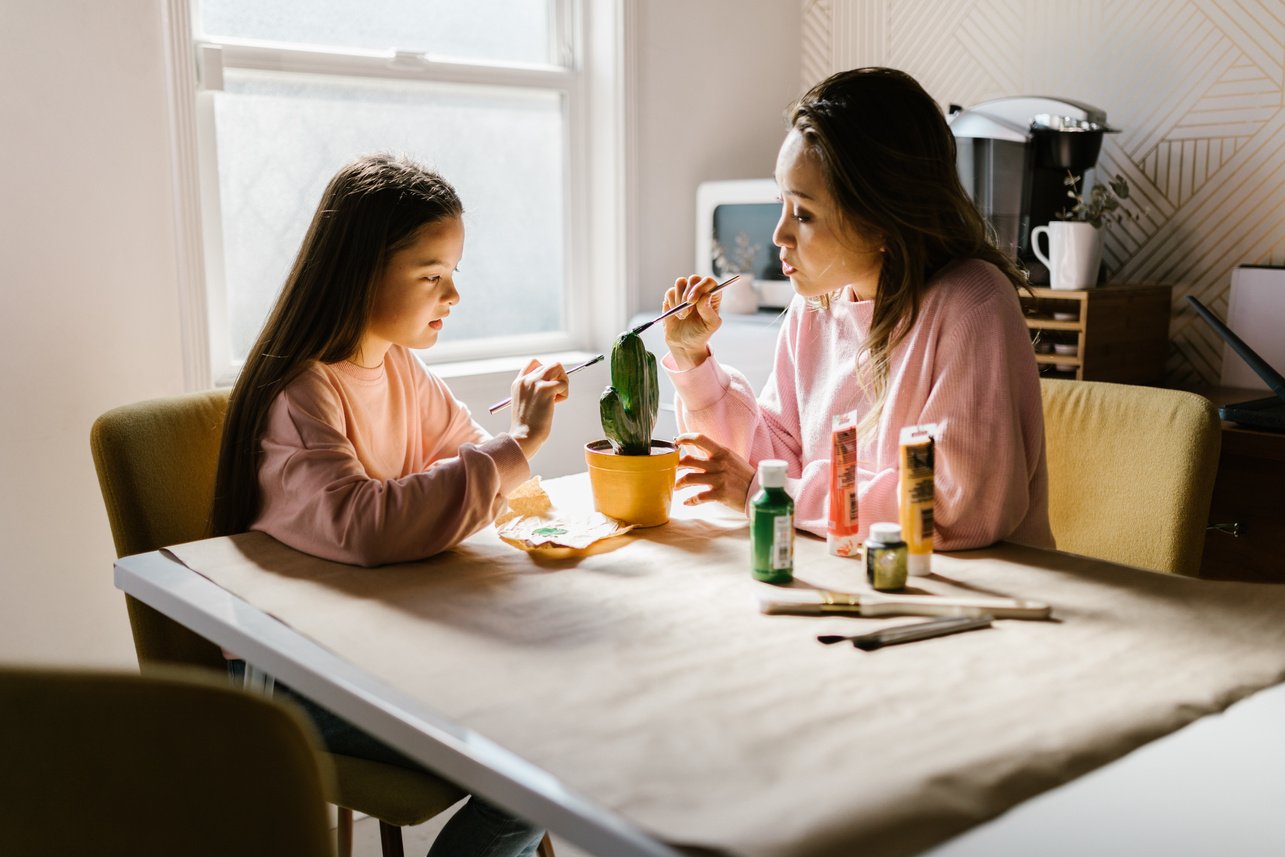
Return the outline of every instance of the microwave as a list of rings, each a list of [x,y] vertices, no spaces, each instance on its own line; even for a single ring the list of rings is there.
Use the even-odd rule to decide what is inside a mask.
[[[697,190],[695,272],[702,275],[748,270],[753,273],[760,308],[777,309],[788,306],[794,294],[791,284],[782,272],[777,249],[771,240],[781,212],[781,204],[775,179],[763,179],[711,181],[699,183]],[[720,250],[730,264],[718,265],[715,260]]]

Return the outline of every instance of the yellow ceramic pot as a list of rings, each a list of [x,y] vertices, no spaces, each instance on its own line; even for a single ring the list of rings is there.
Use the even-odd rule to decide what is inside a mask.
[[[676,474],[678,451],[671,442],[652,440],[651,455],[619,455],[613,450],[609,441],[604,439],[586,443],[585,454],[596,510],[608,516],[641,527],[656,526],[668,522]]]

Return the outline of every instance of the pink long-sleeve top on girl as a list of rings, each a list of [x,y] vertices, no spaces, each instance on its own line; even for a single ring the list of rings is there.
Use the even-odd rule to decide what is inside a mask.
[[[936,550],[975,548],[1005,539],[1048,548],[1054,544],[1048,521],[1047,484],[1042,408],[1037,366],[1017,296],[1010,282],[991,264],[968,259],[948,267],[926,289],[915,325],[891,353],[888,395],[875,431],[860,439],[858,483],[860,534],[864,538],[872,522],[898,521],[899,433],[903,426],[937,423],[934,520]],[[825,535],[832,416],[856,410],[859,420],[872,406],[855,373],[858,349],[870,330],[874,301],[832,300],[828,309],[812,306],[796,295],[779,335],[772,374],[758,398],[743,375],[711,358],[692,370],[678,371],[669,354],[661,361],[675,385],[679,429],[704,433],[755,463],[775,457],[789,462],[787,489],[796,502],[796,527],[820,535]]]
[[[252,526],[297,549],[330,560],[367,566],[425,558],[450,547],[491,523],[503,507],[504,498],[531,474],[528,463],[517,443],[506,435],[492,437],[473,421],[467,408],[406,349],[394,345],[379,368],[366,369],[347,362],[312,365],[283,389],[270,406],[261,445],[263,456],[259,470],[261,510]]]

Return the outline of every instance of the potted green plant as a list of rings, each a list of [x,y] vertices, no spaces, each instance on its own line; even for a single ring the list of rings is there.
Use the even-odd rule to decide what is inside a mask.
[[[606,438],[590,442],[584,449],[596,507],[601,513],[639,527],[655,526],[668,522],[679,453],[672,443],[651,438],[659,406],[659,390],[656,357],[646,349],[639,334],[631,332],[621,335],[613,345],[610,356],[611,383],[600,397],[600,418]]]

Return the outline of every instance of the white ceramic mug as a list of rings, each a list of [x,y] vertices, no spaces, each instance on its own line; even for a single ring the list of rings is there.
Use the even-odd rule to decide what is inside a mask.
[[[1081,289],[1096,286],[1102,251],[1102,238],[1100,230],[1089,222],[1053,221],[1046,226],[1039,226],[1031,231],[1031,248],[1037,258],[1048,267],[1050,275],[1050,286],[1054,289]],[[1048,255],[1041,251],[1040,238],[1043,234],[1049,243]]]

